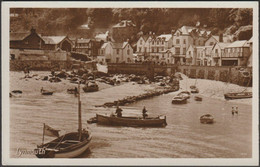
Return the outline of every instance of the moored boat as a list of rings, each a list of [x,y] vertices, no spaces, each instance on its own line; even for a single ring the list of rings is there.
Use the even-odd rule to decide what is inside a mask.
[[[36,156],[39,158],[72,158],[77,157],[86,151],[89,147],[89,145],[91,141],[91,136],[90,132],[85,130],[86,129],[82,129],[81,114],[81,108],[80,93],[78,93],[78,132],[74,132],[66,133],[65,135],[59,136],[59,130],[56,130],[44,124],[43,133],[43,137],[42,144],[37,146],[36,150],[35,148]],[[44,144],[44,135],[52,136],[57,137],[57,138],[50,142]],[[80,84],[78,84],[78,90],[80,90]]]
[[[200,122],[203,123],[210,124],[214,123],[214,119],[212,115],[208,114],[204,114],[206,115],[202,115],[200,118]]]
[[[199,89],[195,87],[196,88],[192,88],[191,90],[191,93],[199,93]]]
[[[187,96],[175,96],[174,98],[173,96],[172,103],[173,104],[186,104],[187,102],[187,98],[188,100]]]
[[[252,98],[252,92],[241,92],[237,93],[228,93],[224,94],[225,99],[239,99],[248,98]]]
[[[52,95],[53,93],[54,92],[44,90],[44,91],[41,92],[42,95]]]
[[[114,126],[119,126],[136,127],[164,127],[167,125],[166,121],[166,117],[165,115],[162,119],[160,116],[156,117],[148,117],[144,119],[143,117],[123,117],[111,116],[107,116],[96,114],[97,122],[97,124],[100,124]]]

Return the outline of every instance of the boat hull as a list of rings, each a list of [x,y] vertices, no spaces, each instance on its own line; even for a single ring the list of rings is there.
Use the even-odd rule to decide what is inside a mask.
[[[252,92],[244,92],[240,93],[230,93],[224,94],[225,99],[239,99],[248,98],[252,98]]]
[[[167,125],[166,121],[166,117],[165,115],[164,119],[160,119],[159,117],[155,118],[149,118],[149,117],[144,119],[141,117],[123,117],[109,116],[105,116],[97,114],[96,116],[97,118],[97,124],[107,125],[114,126],[119,126],[136,127],[164,127]]]
[[[50,142],[40,146],[37,147],[43,149],[44,149],[44,154],[37,154],[35,155],[39,158],[73,158],[77,157],[86,151],[89,147],[91,139],[91,135],[88,135],[88,137],[82,141],[79,142],[74,144],[71,144],[69,147],[61,149],[50,148],[47,146],[50,145],[52,143],[54,143],[61,140],[67,135],[77,135],[78,133],[79,132],[74,132],[72,133],[66,134]],[[61,145],[61,142],[60,143]]]

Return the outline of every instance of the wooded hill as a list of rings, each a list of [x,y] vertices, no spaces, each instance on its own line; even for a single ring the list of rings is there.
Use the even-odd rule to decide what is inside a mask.
[[[121,20],[132,20],[136,25],[137,30],[136,35],[141,31],[146,34],[150,31],[154,32],[157,34],[168,33],[179,28],[184,25],[193,26],[199,21],[201,26],[211,30],[214,35],[218,35],[222,33],[232,34],[236,33],[239,39],[249,39],[252,35],[252,26],[248,29],[248,25],[252,25],[253,13],[252,9],[244,8],[185,8],[12,8],[9,13],[15,13],[19,15],[16,17],[11,16],[10,23],[10,30],[16,32],[22,32],[29,31],[32,26],[40,33],[47,35],[65,35],[89,38],[93,37],[100,29],[105,30],[110,28]],[[78,28],[83,24],[88,24],[89,30],[83,30]],[[239,36],[240,32],[236,32],[240,27],[247,26],[242,30],[244,34]]]

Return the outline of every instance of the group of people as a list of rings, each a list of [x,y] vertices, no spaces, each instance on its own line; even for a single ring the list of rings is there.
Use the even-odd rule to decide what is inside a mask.
[[[232,112],[231,110],[232,114],[233,116],[235,113],[238,114],[238,107],[236,106],[232,106]]]
[[[122,111],[123,111],[117,104],[116,112],[115,112],[117,116],[118,117],[122,117]],[[144,119],[148,117],[147,111],[144,105],[142,112],[143,116],[143,120]]]

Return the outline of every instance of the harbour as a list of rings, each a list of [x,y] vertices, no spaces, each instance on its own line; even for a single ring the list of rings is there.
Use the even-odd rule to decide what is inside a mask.
[[[157,158],[161,157],[166,158],[209,158],[213,157],[222,158],[248,158],[252,156],[252,99],[241,99],[233,101],[225,100],[222,93],[218,89],[227,91],[234,90],[242,90],[246,88],[236,85],[213,81],[198,79],[197,86],[200,90],[200,94],[203,98],[203,101],[195,101],[194,98],[196,94],[192,94],[187,104],[176,105],[171,103],[171,98],[179,92],[174,92],[139,101],[122,107],[123,111],[123,116],[127,116],[131,115],[142,116],[142,107],[146,106],[149,116],[167,115],[167,126],[163,128],[110,127],[94,124],[88,124],[87,120],[98,113],[109,116],[111,112],[115,112],[115,107],[107,108],[94,106],[110,101],[121,99],[127,96],[133,96],[154,89],[154,85],[150,84],[144,84],[140,85],[132,82],[126,83],[116,86],[101,86],[101,90],[97,92],[85,93],[81,89],[82,113],[82,127],[91,130],[92,140],[89,150],[80,157],[85,158]],[[19,88],[23,90],[22,97],[16,98],[10,98],[10,117],[12,120],[10,127],[11,157],[18,157],[17,148],[23,147],[29,149],[34,149],[36,145],[41,143],[42,128],[44,122],[56,129],[61,130],[60,134],[63,134],[77,129],[77,98],[72,94],[67,94],[66,90],[76,85],[65,81],[57,83],[52,83],[45,81],[38,81],[33,78],[18,80],[23,76],[23,72],[10,72],[10,90],[14,90]],[[207,113],[213,115],[216,122],[213,124],[201,124],[199,120],[200,116]],[[190,79],[183,77],[184,79],[180,81],[180,90],[184,90],[195,82],[195,79]],[[53,96],[42,96],[40,93],[41,86],[54,90]],[[232,115],[231,110],[232,106],[236,106],[240,109],[238,114]],[[50,72],[40,72],[32,71],[33,74],[45,75]],[[214,85],[212,88],[208,87],[203,89],[203,85],[210,83]],[[23,155],[23,158],[37,158],[33,155]],[[54,138],[46,136],[46,142]]]

